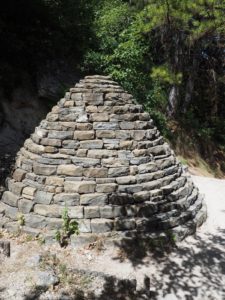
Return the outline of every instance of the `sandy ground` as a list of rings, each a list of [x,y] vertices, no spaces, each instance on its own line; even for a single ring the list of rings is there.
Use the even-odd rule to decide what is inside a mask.
[[[84,279],[71,278],[73,268],[100,272],[129,280],[136,279],[139,291],[143,288],[144,277],[150,278],[150,284],[151,296],[141,292],[135,296],[137,300],[145,299],[166,300],[225,300],[225,180],[193,176],[194,181],[202,193],[204,193],[208,209],[208,218],[206,223],[200,228],[195,236],[189,237],[170,252],[165,251],[161,253],[149,252],[141,245],[127,245],[123,248],[112,247],[108,248],[101,243],[92,247],[73,249],[69,247],[62,249],[57,245],[40,245],[35,241],[29,241],[25,238],[11,238],[12,244],[12,254],[10,258],[0,260],[0,300],[51,299],[64,299],[62,296],[56,297],[62,290],[66,288],[70,297],[65,299],[89,299],[72,296],[71,287],[73,280],[77,281],[85,289],[92,285],[92,289],[98,292],[98,296],[90,299],[107,299],[112,300],[121,299],[135,299],[130,296],[124,297],[117,285],[113,287],[113,282],[108,282],[97,281],[92,278],[85,281]],[[38,283],[37,274],[40,270],[39,256],[48,257],[47,262],[43,265],[41,271],[49,271],[63,282],[51,291],[43,290],[34,296],[26,296],[32,295],[31,291],[37,288]],[[114,289],[115,294],[111,295],[108,289],[109,285]],[[57,256],[56,262],[51,258]]]

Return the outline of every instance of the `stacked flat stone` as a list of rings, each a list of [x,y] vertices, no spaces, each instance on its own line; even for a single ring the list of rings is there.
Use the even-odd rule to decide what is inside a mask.
[[[17,223],[18,213],[23,214],[25,222],[23,227],[24,231],[32,233],[51,232],[62,226],[62,213],[66,204],[70,218],[78,220],[80,233],[85,235],[115,232],[154,234],[170,229],[178,232],[182,238],[189,232],[193,230],[205,220],[206,212],[202,197],[188,176],[183,173],[181,164],[176,159],[173,152],[158,131],[148,113],[143,111],[143,107],[135,102],[132,96],[124,91],[117,83],[105,76],[87,76],[67,92],[37,128],[18,153],[14,172],[11,179],[7,180],[7,189],[4,193],[0,205],[0,222],[3,227],[13,230]]]

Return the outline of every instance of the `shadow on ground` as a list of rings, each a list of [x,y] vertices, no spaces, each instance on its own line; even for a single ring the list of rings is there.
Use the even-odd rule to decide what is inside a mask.
[[[169,299],[192,300],[220,300],[225,299],[225,230],[220,229],[214,234],[200,234],[194,238],[192,237],[178,247],[169,251],[158,251],[154,252],[150,255],[148,264],[145,270],[147,276],[142,289],[138,291],[136,289],[136,284],[135,280],[118,280],[113,277],[106,277],[103,289],[97,297],[93,292],[86,295],[86,291],[74,289],[68,293],[64,292],[59,299],[70,300],[81,300],[85,299],[90,300],[138,300],[149,299],[158,300],[167,299],[164,297],[171,295],[174,297]],[[38,287],[29,294],[25,296],[24,300],[35,299],[41,299],[42,293]],[[143,257],[144,252],[140,251],[141,259],[135,258],[135,264],[139,263],[138,268],[146,267]],[[141,245],[134,245],[134,253],[127,258],[134,259],[134,254],[138,255],[139,252],[135,250],[135,247],[141,247]],[[155,272],[152,271],[153,264],[157,266]],[[150,281],[148,279],[149,275]]]
[[[92,292],[87,293],[86,291],[78,290],[80,289],[73,290],[69,292],[65,292],[61,293],[57,299],[70,300],[118,300],[126,300],[124,299],[131,300],[144,300],[151,299],[151,293],[149,290],[149,283],[148,278],[145,282],[145,287],[137,292],[136,289],[136,281],[132,280],[118,280],[113,277],[106,277],[103,289],[99,296]],[[44,299],[46,298],[41,298],[40,288],[36,287],[30,294],[25,296],[24,300]]]
[[[175,295],[178,298],[173,298],[176,299],[189,300],[196,299],[205,300],[209,299],[214,300],[220,300],[225,299],[225,230],[219,229],[216,234],[209,234],[199,235],[194,238],[190,238],[190,242],[195,241],[191,244],[188,239],[185,245],[174,250],[170,255],[158,257],[156,255],[154,258],[159,265],[159,271],[151,277],[152,286],[158,296],[162,297],[169,294]]]

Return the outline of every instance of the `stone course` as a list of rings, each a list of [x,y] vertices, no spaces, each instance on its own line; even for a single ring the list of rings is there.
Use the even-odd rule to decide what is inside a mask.
[[[0,204],[1,225],[9,230],[14,228],[19,214],[24,214],[26,232],[37,233],[51,231],[60,227],[62,223],[61,217],[64,207],[67,206],[70,218],[78,221],[80,234],[109,234],[115,231],[130,233],[160,234],[162,230],[170,230],[178,233],[181,238],[187,234],[184,229],[186,223],[192,223],[195,228],[200,225],[206,219],[206,211],[203,199],[190,179],[183,171],[173,152],[160,135],[148,113],[144,111],[142,106],[136,103],[132,96],[124,91],[117,83],[107,76],[87,76],[65,95],[40,124],[18,153],[12,178],[7,180],[7,188],[2,197]]]

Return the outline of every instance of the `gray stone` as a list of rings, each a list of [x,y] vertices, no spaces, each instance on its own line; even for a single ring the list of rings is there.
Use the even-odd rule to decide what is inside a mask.
[[[103,206],[108,203],[107,202],[108,198],[106,194],[100,193],[92,193],[94,194],[89,194],[81,195],[80,198],[80,204],[83,205],[101,206]]]
[[[129,160],[127,159],[122,159],[112,158],[108,158],[106,159],[102,159],[102,166],[110,168],[113,167],[118,167],[129,166]]]
[[[47,146],[61,147],[62,141],[58,139],[54,139],[44,138],[41,140],[41,144]]]
[[[114,178],[96,178],[96,183],[99,184],[111,183],[115,183],[116,181],[116,179]]]
[[[48,176],[56,174],[56,170],[57,168],[56,166],[48,165],[43,165],[35,163],[33,167],[34,171],[35,174],[39,175],[43,175]]]
[[[19,211],[23,213],[24,214],[30,213],[32,211],[34,204],[34,202],[29,200],[24,199],[20,199],[18,202],[18,207]]]
[[[134,193],[134,201],[137,203],[147,201],[151,200],[150,199],[150,192],[148,191],[142,191],[140,192]]]
[[[133,160],[133,156],[134,157],[132,152],[129,150],[120,150],[119,149],[118,154],[119,159],[129,160],[129,164],[131,161],[132,158]]]
[[[81,113],[83,114],[79,114],[77,120],[75,120],[79,123],[87,123],[88,121],[88,117],[86,113]]]
[[[84,166],[82,167],[86,168],[92,167],[100,165],[100,159],[84,158],[74,157],[76,158],[72,158],[73,163],[78,166]]]
[[[49,131],[48,136],[49,139],[58,139],[62,140],[67,139],[72,139],[74,134],[72,131]]]
[[[166,154],[166,149],[164,145],[160,145],[158,146],[157,146],[149,148],[149,152],[154,155],[159,155]]]
[[[98,140],[94,139],[96,140],[91,140],[81,141],[80,143],[80,147],[83,149],[101,149],[103,147],[103,143],[102,140]]]
[[[77,101],[82,101],[83,97],[82,98],[82,93],[71,93],[71,99]]]
[[[113,150],[99,149],[97,150],[89,150],[88,153],[87,157],[100,159],[105,158],[113,157],[117,156],[117,151]]]
[[[83,101],[86,103],[93,105],[103,105],[103,93],[84,93],[83,96]]]
[[[117,217],[123,216],[125,213],[124,208],[121,206],[110,206],[104,205],[106,206],[100,207],[100,212],[101,218],[112,219],[116,218]]]
[[[50,204],[52,201],[54,193],[53,195],[53,193],[49,193],[42,191],[37,191],[35,195],[34,201],[36,202],[34,203],[46,204]]]
[[[149,203],[151,202],[147,203],[146,203],[140,206],[138,210],[138,217],[149,217],[156,213],[158,209],[157,205],[154,203]]]
[[[29,213],[31,214],[26,214],[25,217],[25,222],[26,226],[28,226],[32,228],[41,228],[41,229],[46,227],[47,224],[46,219],[45,217],[33,214],[34,213]]]
[[[128,167],[115,167],[113,168],[109,168],[108,172],[108,176],[110,177],[114,177],[125,176],[129,174],[130,170],[130,168]]]
[[[186,186],[182,187],[179,189],[173,192],[169,195],[168,194],[167,199],[170,201],[174,201],[178,199],[178,198],[182,198],[182,197],[190,195],[190,193],[192,190],[192,186],[190,185],[184,185]]]
[[[112,194],[108,196],[109,200],[109,204],[116,205],[121,205],[132,204],[134,201],[133,195],[125,193],[112,193]]]
[[[119,126],[120,124],[120,129],[125,130],[133,130],[135,126],[134,122],[120,122]]]
[[[12,220],[16,220],[17,222],[18,216],[18,209],[17,207],[13,207],[2,202],[1,205],[4,210],[5,217],[7,217],[11,219]]]
[[[114,130],[119,129],[119,125],[118,122],[94,122],[93,124],[93,128],[96,130]]]
[[[130,131],[126,130],[119,130],[117,131],[116,132],[116,138],[122,140],[129,140],[131,139],[131,135]]]
[[[146,135],[146,130],[135,130],[133,131],[132,132],[132,138],[135,140],[139,141],[143,141],[145,139]]]
[[[37,254],[33,256],[28,258],[28,260],[26,262],[26,266],[31,267],[39,267],[40,261],[41,263],[42,256],[39,254]]]
[[[47,157],[43,157],[44,155],[42,157],[37,159],[37,162],[41,164],[48,165],[56,165],[67,164],[71,163],[71,160],[69,159],[52,158]],[[46,153],[45,155],[47,155]],[[61,155],[63,155],[62,153]]]
[[[104,184],[97,184],[96,189],[97,192],[100,193],[110,193],[115,192],[118,186],[117,184],[113,183],[108,183]]]
[[[168,157],[164,159],[158,160],[156,162],[158,166],[160,169],[164,169],[169,167],[175,164],[176,163],[176,159],[172,156]]]
[[[80,199],[80,195],[77,193],[73,193],[69,194],[65,193],[59,193],[54,196],[54,201],[52,201],[56,204],[64,206],[75,206],[79,205]]]
[[[145,164],[152,160],[151,157],[147,156],[143,156],[145,157],[139,157],[131,158],[130,163],[132,165],[138,166],[139,165]]]
[[[59,278],[52,272],[48,271],[38,271],[36,274],[36,276],[35,285],[41,287],[50,287],[55,285],[59,282]]]
[[[99,138],[106,138],[110,139],[113,138],[111,139],[115,138],[116,134],[115,136],[115,131],[111,130],[97,130],[96,133],[96,137]]]
[[[52,205],[36,204],[34,207],[34,213],[42,216],[54,218],[60,218],[62,215],[63,211],[63,207],[61,206],[56,205]]]
[[[159,180],[155,180],[151,182],[146,182],[142,184],[143,190],[149,191],[150,189],[150,191],[156,189],[160,188],[161,184],[161,181]]]
[[[25,178],[26,174],[26,172],[24,170],[20,169],[16,169],[13,174],[13,177],[15,181],[20,182]]]
[[[87,218],[93,219],[94,218],[99,218],[100,216],[99,206],[88,206],[84,208],[84,217]]]
[[[85,168],[83,173],[85,177],[100,178],[104,178],[108,176],[108,169],[106,168],[87,168],[86,170]]]
[[[76,153],[76,156],[79,157],[86,157],[87,155],[87,151],[89,150],[85,149],[78,149]]]
[[[132,184],[136,183],[136,177],[134,176],[124,176],[122,177],[118,177],[116,178],[116,182],[119,184]]]
[[[18,196],[20,196],[22,192],[22,191],[25,186],[24,184],[20,182],[15,182],[14,180],[10,180],[7,182],[9,191]]]
[[[124,207],[126,217],[136,217],[138,210],[138,209],[137,205],[128,205]]]
[[[71,181],[69,182],[74,181],[78,181],[76,182],[81,181],[83,180],[83,177],[65,177],[65,181]]]
[[[141,165],[138,166],[139,173],[141,174],[154,172],[158,170],[158,168],[155,162],[149,162],[149,163]]]
[[[90,233],[91,231],[91,224],[89,219],[83,219],[85,220],[79,219],[76,221],[78,222],[79,230],[80,233]]]
[[[84,181],[78,182],[66,181],[64,185],[65,191],[71,193],[69,192],[73,192],[83,194],[93,193],[95,192],[96,184],[94,181]]]
[[[130,194],[130,193],[134,194],[132,193],[137,193],[141,191],[142,191],[143,188],[142,185],[135,184],[131,185],[131,184],[129,185],[120,185],[118,188],[118,192],[121,193],[126,193]]]
[[[46,119],[46,120],[50,122],[54,122],[59,120],[59,115],[57,114],[51,113],[51,112],[47,114]]]
[[[115,223],[111,220],[105,219],[92,219],[91,222],[91,229],[93,233],[102,233],[112,231],[114,224]]]
[[[78,148],[80,144],[78,141],[72,140],[64,140],[63,143],[62,142],[64,148],[69,149],[78,149]]]
[[[74,207],[68,207],[68,216],[73,219],[82,219],[84,216],[84,208],[81,206],[78,206]]]
[[[35,129],[35,133],[41,138],[43,138],[47,136],[48,131],[44,129],[42,129],[38,127]]]
[[[47,221],[46,230],[50,230],[53,231],[54,229],[54,233],[57,229],[62,229],[63,225],[63,219],[55,218],[46,218]],[[48,241],[46,235],[45,238],[45,243],[49,242]],[[51,234],[49,231],[48,233],[48,237],[49,239]],[[55,238],[55,233],[54,236]]]
[[[15,195],[11,192],[9,191],[5,191],[2,197],[2,201],[6,204],[10,205],[8,206],[17,207],[18,205],[18,201],[19,197]]]
[[[121,231],[128,230],[134,230],[136,226],[135,220],[131,219],[117,219],[115,222],[115,230]]]

